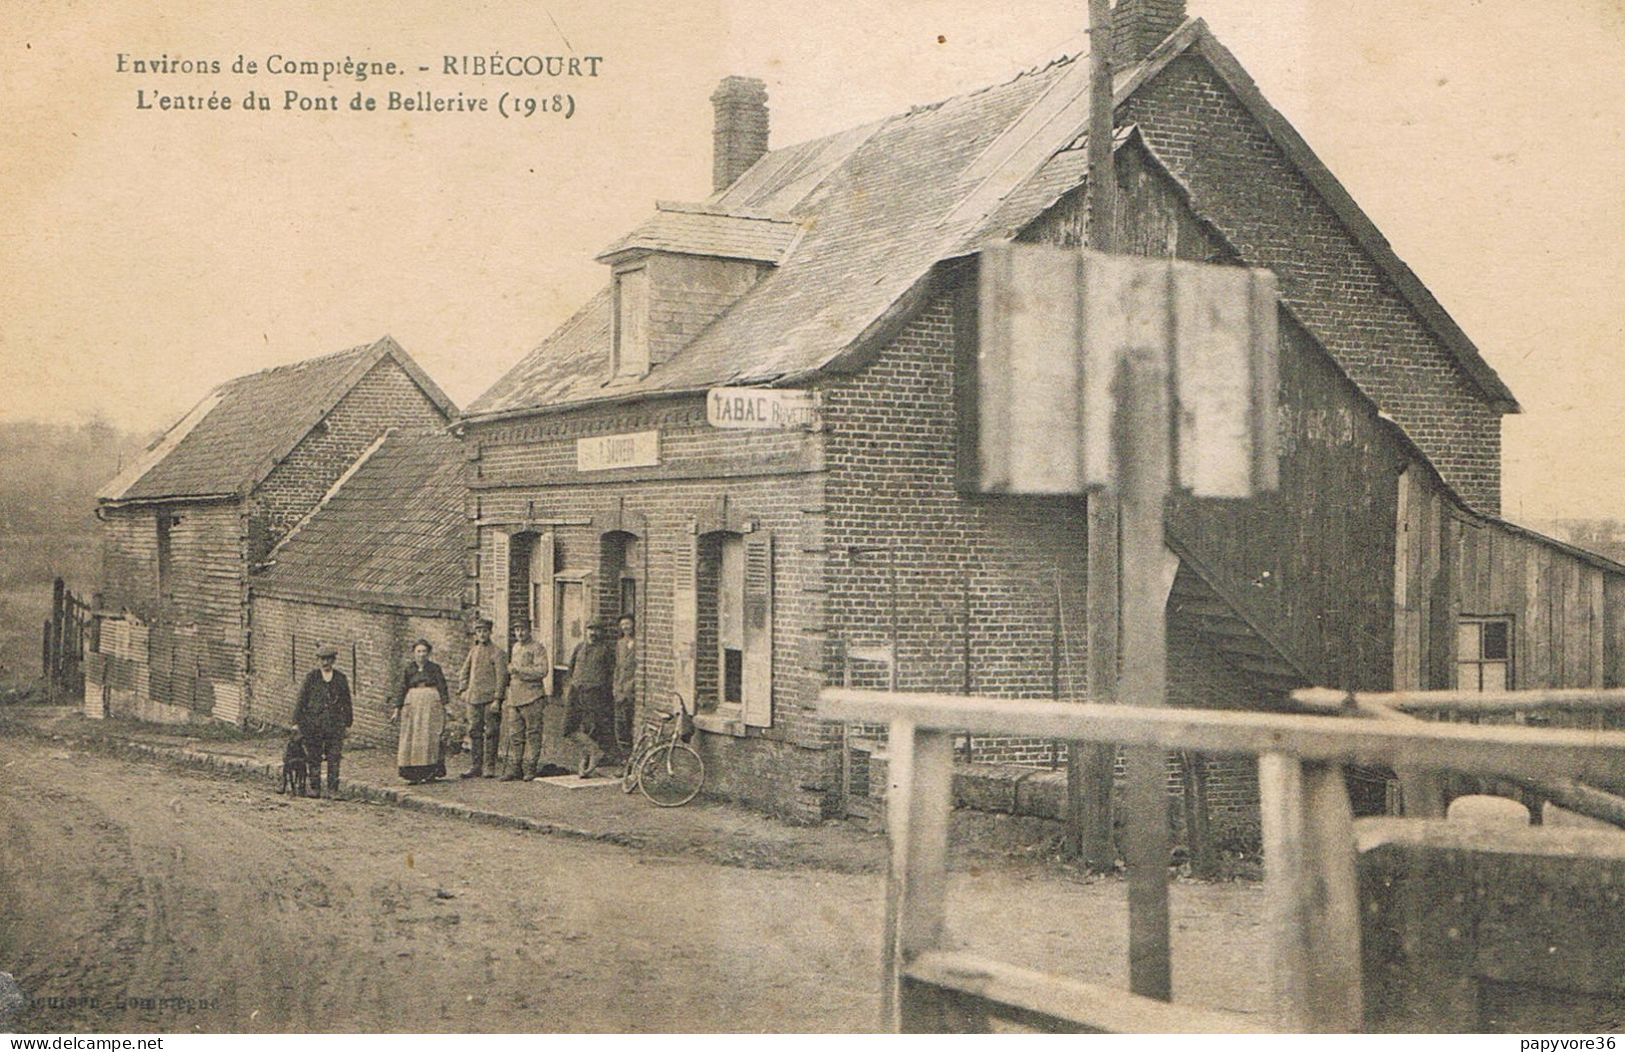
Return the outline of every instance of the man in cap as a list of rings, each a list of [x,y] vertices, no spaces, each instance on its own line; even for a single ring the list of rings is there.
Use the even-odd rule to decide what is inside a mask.
[[[468,710],[472,752],[471,767],[461,778],[497,777],[497,755],[500,743],[501,703],[506,694],[509,678],[506,656],[502,648],[492,643],[492,620],[481,618],[475,623],[474,638],[462,667],[459,691]]]
[[[323,645],[317,651],[318,667],[308,673],[303,683],[294,713],[294,721],[305,744],[308,779],[307,796],[321,797],[321,768],[324,757],[327,764],[327,791],[330,798],[338,791],[342,743],[352,722],[353,714],[350,688],[346,676],[334,667],[339,650],[331,645]]]
[[[508,763],[502,780],[532,779],[536,776],[541,750],[547,678],[550,672],[546,647],[532,637],[531,624],[522,621],[514,627],[516,638],[509,662],[511,678],[502,720],[508,731]]]
[[[595,737],[611,730],[612,712],[612,690],[615,671],[616,652],[609,636],[615,622],[599,621],[591,624],[589,639],[578,645],[570,659],[566,718],[563,735],[583,748],[578,774],[584,778],[591,776],[603,758],[604,750]]]

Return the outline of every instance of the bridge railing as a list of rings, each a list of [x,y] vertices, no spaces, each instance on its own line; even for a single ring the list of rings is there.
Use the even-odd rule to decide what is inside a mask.
[[[1405,771],[1451,771],[1534,781],[1625,782],[1625,732],[1439,723],[1415,720],[1341,720],[1318,716],[1047,702],[825,688],[819,713],[828,719],[888,724],[890,757],[887,814],[890,844],[884,953],[883,1025],[900,1032],[975,1031],[996,1017],[1042,1028],[1113,1032],[1353,1032],[1361,1027],[1363,1010],[1354,822],[1342,774],[1344,765],[1386,766]],[[966,731],[1259,757],[1270,1017],[1172,1003],[952,950],[945,942],[947,851],[954,736]],[[1168,928],[1166,908],[1150,911],[1130,901],[1130,947],[1157,945],[1159,940],[1136,938],[1135,927]]]

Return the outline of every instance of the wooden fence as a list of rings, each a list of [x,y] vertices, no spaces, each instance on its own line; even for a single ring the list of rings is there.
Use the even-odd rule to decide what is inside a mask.
[[[95,620],[91,612],[91,606],[67,589],[62,578],[55,578],[53,588],[51,617],[42,625],[42,674],[48,698],[54,701],[66,697],[78,697],[83,691],[83,662],[87,647],[95,650]]]
[[[1357,764],[1411,771],[1450,771],[1544,782],[1618,782],[1625,778],[1625,733],[1427,722],[1011,700],[827,688],[821,694],[820,715],[834,720],[888,723],[890,767],[887,807],[891,850],[886,896],[884,1026],[902,1032],[980,1031],[995,1017],[1043,1029],[1113,1032],[1352,1032],[1361,1028],[1363,1013],[1355,827],[1343,778],[1343,766]],[[1255,755],[1259,758],[1269,996],[1269,1017],[1178,1004],[951,950],[945,943],[946,852],[954,735],[964,732],[1025,735],[1162,750]],[[1167,972],[1167,902],[1165,894],[1149,908],[1130,900],[1130,955],[1150,947],[1164,958],[1141,965]]]

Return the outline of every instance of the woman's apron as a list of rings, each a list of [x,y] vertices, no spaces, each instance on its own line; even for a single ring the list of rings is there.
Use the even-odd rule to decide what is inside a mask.
[[[406,694],[400,721],[400,730],[397,754],[397,767],[434,767],[441,762],[441,737],[445,719],[445,713],[438,690],[430,685],[410,688]]]

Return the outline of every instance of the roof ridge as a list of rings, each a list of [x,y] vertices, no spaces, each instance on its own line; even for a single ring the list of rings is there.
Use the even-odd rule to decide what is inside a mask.
[[[227,379],[216,386],[215,390],[239,384],[275,373],[305,368],[315,365],[328,364],[343,357],[353,355],[359,357],[378,348],[379,344],[390,338],[386,335],[377,340],[336,351],[273,366]]]

